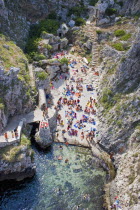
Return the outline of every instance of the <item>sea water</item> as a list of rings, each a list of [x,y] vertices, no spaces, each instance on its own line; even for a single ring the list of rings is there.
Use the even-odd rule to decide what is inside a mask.
[[[36,175],[32,179],[23,181],[18,183],[14,182],[6,182],[0,184],[0,209],[3,210],[77,210],[75,209],[84,210],[102,210],[103,200],[103,186],[105,182],[106,175],[102,168],[97,165],[96,162],[92,156],[91,149],[74,146],[68,146],[60,144],[55,144],[44,152],[38,150],[34,147],[35,153]],[[57,160],[61,156],[62,160]],[[66,161],[64,160],[69,159]]]

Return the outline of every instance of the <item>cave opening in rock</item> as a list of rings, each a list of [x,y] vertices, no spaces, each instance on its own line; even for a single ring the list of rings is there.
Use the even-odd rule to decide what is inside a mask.
[[[31,141],[34,140],[35,135],[39,129],[39,127],[40,121],[35,122],[29,124],[32,126],[32,127],[30,135],[31,139]]]

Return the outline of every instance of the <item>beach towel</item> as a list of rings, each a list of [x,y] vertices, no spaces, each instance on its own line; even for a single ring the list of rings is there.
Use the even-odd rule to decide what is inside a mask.
[[[77,128],[78,128],[77,124],[75,124],[74,127]]]

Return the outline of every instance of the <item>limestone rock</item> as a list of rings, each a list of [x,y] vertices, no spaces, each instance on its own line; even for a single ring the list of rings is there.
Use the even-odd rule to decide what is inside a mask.
[[[5,159],[0,159],[0,181],[2,181],[12,179],[18,181],[20,181],[28,177],[31,177],[35,174],[35,170],[36,168],[33,161],[32,155],[32,151],[25,146],[22,146],[18,153],[19,154],[15,160],[11,161],[9,161]]]
[[[50,128],[48,127],[44,128],[41,128],[39,132],[36,133],[35,138],[36,143],[43,149],[45,149],[50,146],[53,142],[52,136],[50,132]]]
[[[10,49],[10,46],[5,44],[2,46],[8,50]]]
[[[70,20],[68,24],[71,28],[75,26],[75,21],[74,20]]]
[[[98,26],[105,25],[103,24],[108,24],[110,21],[110,19],[108,18],[104,18],[98,21]]]

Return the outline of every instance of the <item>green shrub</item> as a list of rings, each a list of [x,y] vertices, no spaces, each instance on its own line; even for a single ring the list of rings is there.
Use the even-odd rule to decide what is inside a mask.
[[[27,73],[27,75],[24,75],[24,78],[27,83],[30,81],[30,77]]]
[[[33,54],[31,53],[36,52],[37,52],[38,46],[39,45],[39,41],[41,41],[41,39],[39,38],[34,37],[30,37],[27,42],[25,49],[25,52],[29,55],[30,55],[31,58],[33,58]]]
[[[15,147],[11,147],[6,153],[3,154],[4,161],[5,160],[9,162],[13,162],[16,161],[17,158],[21,152],[21,147],[19,146]]]
[[[29,55],[31,55],[31,59],[32,58],[36,61],[38,61],[46,59],[46,56],[42,54],[36,53],[38,52],[34,52]]]
[[[117,2],[117,0],[115,0],[115,3],[121,6],[122,8],[123,4],[123,1]]]
[[[54,19],[54,21],[57,17],[57,13],[56,15],[55,11],[52,12],[48,15],[48,19]]]
[[[21,145],[30,146],[31,144],[30,140],[23,134],[21,135],[21,139],[20,143]]]
[[[111,74],[115,73],[116,69],[117,68],[113,67],[109,69],[108,68],[107,74],[111,75]]]
[[[89,3],[89,5],[94,6],[95,6],[98,1],[99,0],[90,0]]]
[[[50,51],[52,50],[52,46],[48,44],[44,44],[46,45],[42,46]]]
[[[116,44],[112,44],[112,47],[119,51],[124,51],[125,50],[123,44],[121,43],[114,43]]]
[[[85,25],[86,21],[82,18],[80,17],[76,17],[75,20],[75,25],[78,26]]]
[[[109,16],[110,16],[117,13],[117,10],[113,8],[107,8],[105,12],[106,15]]]
[[[108,101],[109,97],[111,97],[113,94],[111,90],[110,89],[106,89],[106,87],[103,91],[103,95],[101,99],[102,104],[103,103],[106,103]]]
[[[69,61],[68,59],[64,57],[65,58],[63,58],[59,60],[61,64],[65,64],[68,65]]]
[[[122,57],[121,59],[121,63],[125,62],[126,61],[126,57]]]
[[[131,38],[131,34],[127,34],[123,36],[120,38],[120,40],[125,41],[126,41]]]
[[[123,36],[127,33],[123,30],[121,29],[119,29],[114,32],[114,33],[116,37]]]
[[[87,10],[88,9],[84,6],[82,5],[80,6],[76,6],[69,9],[68,16],[71,16],[73,13],[74,15],[79,17],[81,14],[86,12]]]
[[[0,109],[4,110],[3,109],[5,108],[3,99],[1,97],[0,100]]]
[[[122,127],[122,120],[117,120],[119,121],[116,121],[117,126],[120,128]]]
[[[100,30],[96,30],[97,35],[98,34],[101,34],[103,32]]]
[[[41,38],[40,37],[42,32],[45,33],[49,33],[56,34],[59,27],[60,26],[58,21],[53,19],[48,19],[46,20],[47,19],[40,21],[39,24],[38,24],[31,26],[29,34],[29,37],[25,48],[25,52],[28,54],[27,58],[29,59],[30,63],[35,56],[33,55],[37,52],[38,48],[39,41],[41,41]]]
[[[129,185],[133,183],[135,179],[135,172],[133,170],[130,175],[128,177],[128,181]]]
[[[48,76],[46,72],[39,72],[36,74],[39,79],[41,80],[45,80]]]
[[[121,0],[121,2],[116,3],[119,4],[122,8],[124,4]]]
[[[4,104],[2,103],[0,103],[0,109],[3,110],[4,108]]]

